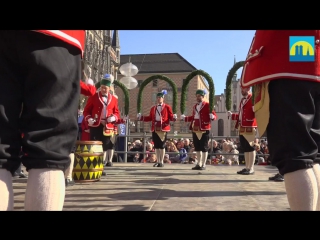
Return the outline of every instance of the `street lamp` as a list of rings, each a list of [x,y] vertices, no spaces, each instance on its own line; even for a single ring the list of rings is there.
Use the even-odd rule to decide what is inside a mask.
[[[138,72],[139,71],[137,67],[133,64],[132,64],[129,59],[129,63],[123,64],[119,69],[120,73],[126,77],[122,77],[119,81],[124,85],[130,90],[135,88],[138,84],[138,81],[132,76],[135,76]],[[124,161],[127,162],[128,139],[128,137],[130,130],[130,125],[133,125],[128,116],[127,115],[125,139],[124,147],[125,145]]]

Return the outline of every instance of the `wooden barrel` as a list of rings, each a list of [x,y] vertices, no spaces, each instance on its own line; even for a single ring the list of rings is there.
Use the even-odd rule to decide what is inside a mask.
[[[92,182],[99,181],[102,175],[102,172],[104,168],[103,163],[103,150],[101,141],[77,141],[76,144],[75,158],[73,172],[73,178],[75,182]]]

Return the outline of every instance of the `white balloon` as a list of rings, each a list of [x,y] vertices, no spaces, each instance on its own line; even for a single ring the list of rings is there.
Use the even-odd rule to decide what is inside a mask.
[[[138,81],[134,78],[129,76],[125,77],[124,77],[119,80],[122,84],[123,84],[129,89],[133,89],[138,85]]]
[[[129,63],[123,64],[119,69],[120,73],[125,76],[130,77],[135,76],[138,72],[139,71],[137,67],[133,64],[131,62]]]

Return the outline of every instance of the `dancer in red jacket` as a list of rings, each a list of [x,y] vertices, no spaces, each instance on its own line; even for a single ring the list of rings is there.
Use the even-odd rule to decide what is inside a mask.
[[[164,96],[168,91],[164,90],[157,94],[157,103],[155,106],[151,107],[149,116],[141,116],[141,113],[138,113],[137,117],[139,121],[151,122],[152,139],[154,143],[154,145],[157,161],[153,166],[156,167],[164,167],[165,144],[167,139],[167,134],[170,130],[170,121],[176,121],[177,115],[173,113],[170,105],[164,103]]]
[[[206,170],[206,163],[208,155],[209,143],[209,134],[211,127],[211,121],[214,121],[217,117],[215,111],[210,111],[209,103],[203,100],[206,93],[205,90],[198,89],[196,92],[196,99],[197,103],[193,107],[193,112],[191,116],[181,115],[181,119],[187,122],[191,122],[190,126],[190,130],[192,130],[193,142],[194,142],[195,150],[197,155],[198,163],[195,167],[191,168],[194,170]]]
[[[228,111],[228,115],[232,120],[236,121],[235,128],[237,130],[239,130],[239,138],[241,146],[244,152],[245,162],[246,167],[236,173],[240,174],[245,175],[250,175],[254,174],[254,165],[256,157],[256,152],[254,146],[253,146],[256,135],[257,122],[255,116],[253,109],[252,100],[252,93],[250,92],[250,88],[243,88],[242,86],[241,91],[242,97],[239,108],[239,113],[233,113],[230,111]]]
[[[109,92],[111,84],[113,80],[110,74],[106,74],[101,81],[100,91],[96,93],[90,99],[87,103],[84,109],[83,116],[84,114],[84,119],[87,123],[89,127],[90,133],[90,140],[95,141],[103,141],[104,160],[107,166],[112,166],[112,160],[114,152],[115,134],[114,130],[115,124],[119,121],[120,117],[120,113],[118,107],[118,99]]]
[[[7,31],[0,31],[0,63],[1,67],[0,74],[1,91],[0,98],[0,125],[0,210],[13,210],[12,174],[20,165],[20,154],[21,146],[24,153],[21,160],[29,173],[25,198],[25,210],[62,210],[65,196],[65,183],[64,172],[70,164],[69,155],[75,143],[78,129],[77,116],[80,89],[81,61],[85,39],[85,30],[39,30],[35,31],[25,30]],[[21,140],[21,131],[24,135]]]

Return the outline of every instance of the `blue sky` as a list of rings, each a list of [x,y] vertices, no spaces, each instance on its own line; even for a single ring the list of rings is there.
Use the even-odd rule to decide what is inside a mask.
[[[120,54],[140,54],[163,53],[178,53],[194,66],[195,68],[204,70],[211,76],[214,82],[216,95],[224,93],[226,79],[228,72],[233,65],[235,56],[237,61],[242,61],[246,58],[255,30],[119,30],[120,46]],[[242,68],[237,71],[239,77],[241,76]]]

